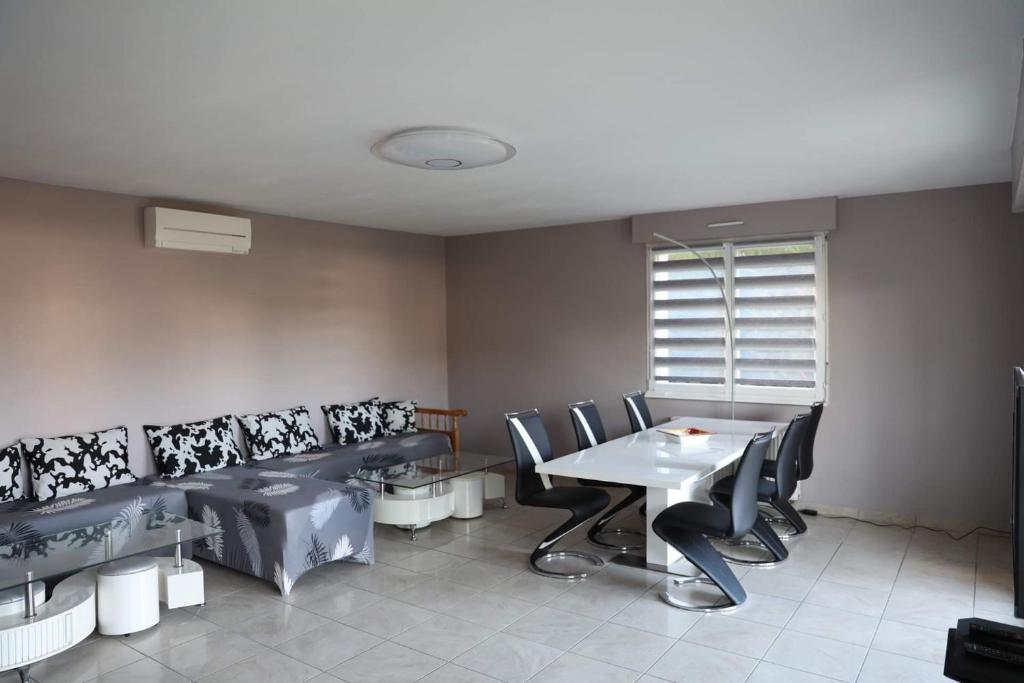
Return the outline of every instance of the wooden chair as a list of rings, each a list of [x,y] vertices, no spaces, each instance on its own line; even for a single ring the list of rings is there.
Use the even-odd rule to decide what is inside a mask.
[[[464,409],[452,409],[417,407],[417,430],[425,432],[434,432],[447,434],[450,440],[453,454],[458,455],[460,451],[460,435],[458,421],[460,417],[468,416],[468,411]]]

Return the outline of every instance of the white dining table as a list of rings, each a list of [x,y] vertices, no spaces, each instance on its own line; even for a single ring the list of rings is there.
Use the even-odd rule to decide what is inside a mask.
[[[747,444],[755,433],[774,432],[773,454],[786,425],[781,423],[693,417],[675,417],[666,423],[537,465],[535,471],[542,474],[634,485],[646,487],[646,565],[652,569],[684,574],[690,568],[677,551],[653,532],[651,522],[667,507],[681,502],[702,500],[709,503],[706,490],[715,473],[731,466],[741,457]],[[679,438],[660,433],[660,429],[693,427],[712,432],[707,438]]]

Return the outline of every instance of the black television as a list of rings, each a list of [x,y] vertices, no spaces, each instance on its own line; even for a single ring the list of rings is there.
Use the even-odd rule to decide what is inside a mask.
[[[1014,595],[1014,613],[1016,618],[1024,618],[1024,524],[1022,524],[1024,512],[1024,369],[1015,366],[1014,371],[1013,444],[1012,463],[1012,501],[1011,524]]]

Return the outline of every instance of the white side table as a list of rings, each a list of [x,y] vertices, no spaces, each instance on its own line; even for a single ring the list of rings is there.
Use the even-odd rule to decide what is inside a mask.
[[[97,612],[99,632],[104,635],[124,635],[147,629],[159,623],[159,578],[158,563],[154,557],[136,556],[108,563],[97,569]]]
[[[159,578],[159,600],[169,609],[205,604],[204,586],[204,578],[202,566],[189,559],[180,560],[180,564],[171,558],[161,557],[155,558],[158,564]]]
[[[159,575],[159,599],[170,609],[205,604],[204,577],[202,567],[197,563],[189,559],[182,559],[182,537],[180,529],[177,533],[178,544],[176,544],[173,559],[163,557],[157,558]]]
[[[467,519],[479,517],[483,514],[483,506],[486,475],[480,471],[452,479],[450,482],[452,486],[454,495],[454,505],[452,517],[459,519]]]
[[[508,507],[506,503],[505,477],[501,474],[493,472],[485,472],[485,486],[484,497],[486,500],[501,499],[503,509]]]

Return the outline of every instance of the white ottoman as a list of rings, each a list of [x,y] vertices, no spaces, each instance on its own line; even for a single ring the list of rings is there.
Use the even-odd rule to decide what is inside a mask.
[[[466,519],[480,517],[483,513],[483,505],[485,485],[485,474],[480,472],[460,476],[449,481],[453,486],[454,502],[454,508],[452,516],[459,519]]]
[[[159,583],[160,601],[166,605],[168,609],[172,609],[189,606],[205,604],[203,568],[197,563],[188,559],[181,560],[177,567],[177,558],[156,558],[159,568]]]
[[[499,498],[502,500],[502,507],[507,508],[505,501],[505,477],[501,474],[493,472],[487,472],[485,475],[485,490],[484,497],[488,500]]]
[[[97,571],[97,612],[99,632],[104,635],[124,635],[147,629],[159,623],[159,577],[158,564],[156,558],[139,556],[115,561],[102,566]]]

